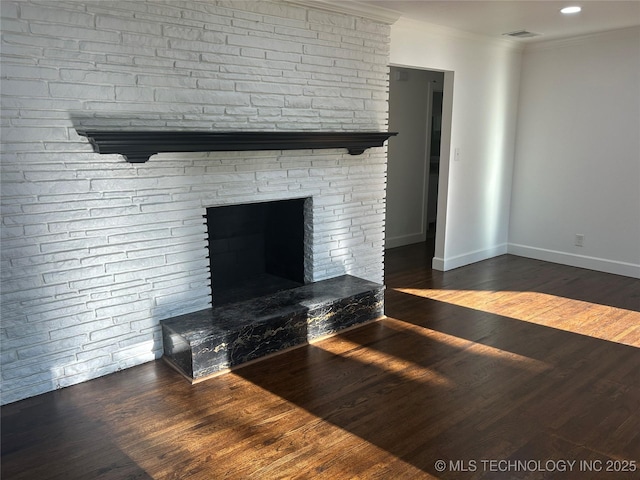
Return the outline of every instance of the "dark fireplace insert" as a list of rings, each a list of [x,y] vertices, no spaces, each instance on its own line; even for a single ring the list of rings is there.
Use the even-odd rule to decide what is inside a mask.
[[[211,207],[206,212],[213,305],[215,307],[231,303],[243,301],[304,285],[304,241],[305,223],[304,204],[307,199],[302,198],[267,202]]]

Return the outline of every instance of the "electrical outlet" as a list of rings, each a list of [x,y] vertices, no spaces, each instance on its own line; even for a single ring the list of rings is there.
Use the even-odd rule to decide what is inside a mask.
[[[575,237],[575,246],[582,247],[584,244],[584,234],[576,234]]]

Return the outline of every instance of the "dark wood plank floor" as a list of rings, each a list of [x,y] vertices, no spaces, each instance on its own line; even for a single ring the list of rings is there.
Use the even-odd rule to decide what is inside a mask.
[[[429,269],[430,257],[423,244],[387,251],[386,319],[236,370],[232,373],[192,386],[160,360],[89,382],[2,407],[2,479],[237,479],[322,478],[326,479],[515,478],[608,479],[639,478],[640,460],[640,281],[622,277],[511,256],[503,256],[444,273]]]

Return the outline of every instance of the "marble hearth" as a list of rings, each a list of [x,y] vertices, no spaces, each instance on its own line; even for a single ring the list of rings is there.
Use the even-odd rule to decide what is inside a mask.
[[[193,382],[242,364],[337,332],[341,330],[380,318],[383,314],[383,285],[348,275],[344,275],[240,302],[225,305],[171,318],[161,322],[162,327],[165,359],[185,376]]]

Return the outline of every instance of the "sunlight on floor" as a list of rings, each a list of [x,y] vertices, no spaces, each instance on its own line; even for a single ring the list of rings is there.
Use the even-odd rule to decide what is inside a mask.
[[[488,345],[461,338],[438,330],[433,330],[426,327],[409,323],[389,317],[385,319],[386,326],[394,326],[410,330],[432,340],[454,347],[477,356],[499,359],[503,363],[508,363],[512,364],[520,369],[538,373],[551,369],[552,365],[543,361]]]
[[[435,371],[410,361],[379,351],[374,351],[368,348],[367,363],[378,367],[381,371],[392,373],[407,380],[428,383],[445,387],[453,387],[452,381]],[[347,345],[355,349],[361,348],[361,344],[344,339],[340,339],[339,343],[329,341],[316,344],[314,346],[336,355],[343,355],[344,347]]]
[[[640,347],[640,312],[537,292],[428,289],[395,288],[396,291],[425,298],[485,312],[592,337],[637,347]]]

